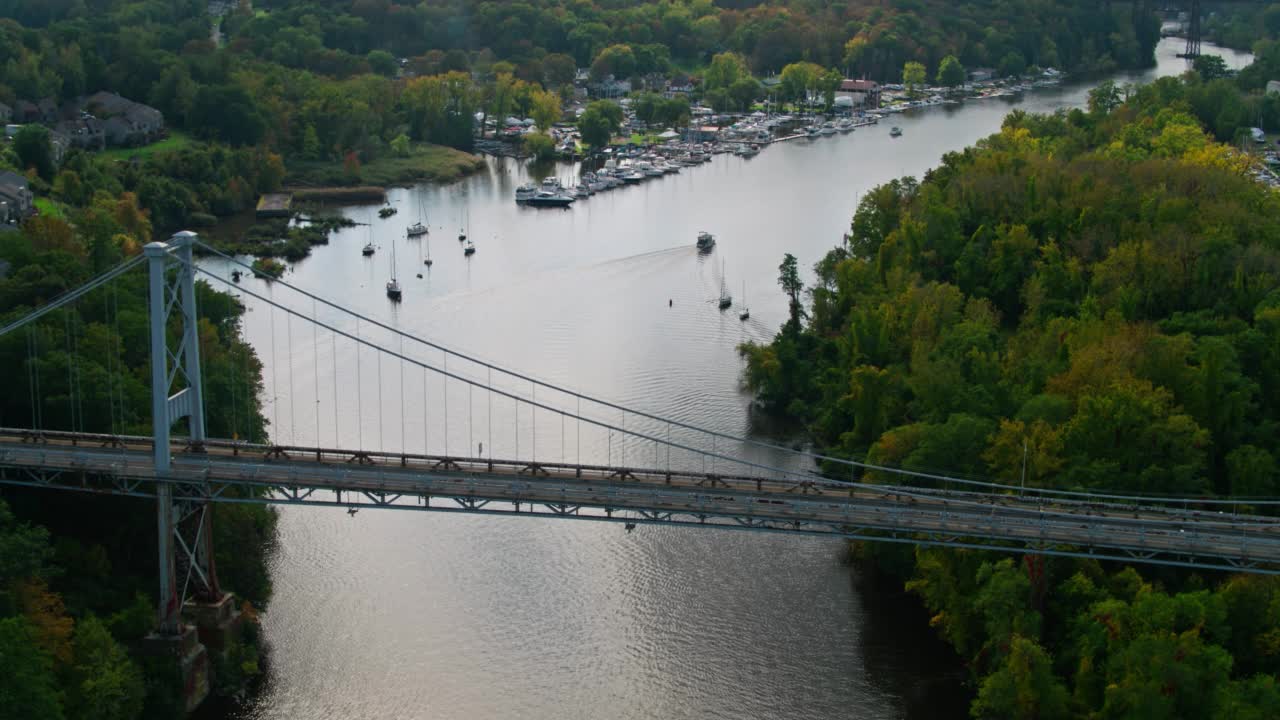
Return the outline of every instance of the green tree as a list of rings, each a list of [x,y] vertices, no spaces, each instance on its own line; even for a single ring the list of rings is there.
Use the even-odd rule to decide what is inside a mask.
[[[612,137],[621,126],[623,115],[621,107],[616,103],[606,100],[598,100],[589,104],[578,118],[578,128],[583,141],[593,148],[600,148],[608,145]]]
[[[784,67],[780,76],[780,88],[784,98],[798,103],[807,102],[810,91],[814,89],[819,79],[825,72],[822,67],[810,62],[796,62]]]
[[[831,69],[821,75],[816,82],[816,88],[822,94],[825,111],[830,112],[834,105],[835,95],[843,80],[843,76],[836,69]]]
[[[1280,470],[1273,455],[1265,449],[1250,445],[1241,445],[1226,455],[1227,476],[1229,481],[1230,494],[1234,496],[1274,496],[1280,486]]]
[[[919,88],[926,82],[927,75],[925,66],[918,62],[910,61],[904,64],[902,74],[902,82],[909,96],[915,96],[918,92]]]
[[[1231,73],[1226,63],[1221,56],[1217,55],[1205,54],[1195,58],[1193,62],[1192,68],[1203,80],[1207,81],[1229,77]]]
[[[1025,58],[1020,52],[1014,51],[1010,51],[1001,60],[998,67],[998,72],[1001,77],[1018,77],[1024,74],[1027,68],[1027,63]]]
[[[601,81],[610,76],[620,79],[626,79],[636,72],[636,60],[635,53],[629,45],[620,44],[607,47],[598,54],[591,65],[590,73],[592,80]]]
[[[34,169],[40,177],[47,181],[53,179],[55,168],[53,157],[53,152],[48,129],[40,125],[32,124],[26,124],[14,136],[13,147],[19,161],[24,169]]]
[[[571,56],[560,53],[550,53],[542,59],[543,85],[549,89],[571,84],[575,80],[576,70],[576,64]]]
[[[372,71],[377,74],[388,77],[392,77],[396,75],[399,68],[398,62],[392,54],[384,50],[373,50],[365,57]]]
[[[538,129],[544,133],[548,132],[554,124],[561,119],[561,108],[559,96],[555,93],[543,90],[535,90],[532,94],[532,116]]]
[[[5,670],[0,676],[0,704],[11,717],[47,720],[62,720],[63,714],[58,682],[53,670],[53,659],[36,643],[33,631],[29,624],[21,617],[0,618],[0,654]]]
[[[991,718],[1006,718],[1010,720],[1054,720],[1075,717],[1069,703],[1069,696],[1063,681],[1053,674],[1051,656],[1034,640],[1015,634],[1010,640],[1008,656],[998,670],[984,679],[969,714],[976,719]]]
[[[1088,98],[1088,107],[1091,113],[1102,115],[1108,114],[1122,102],[1121,92],[1113,80],[1105,80],[1089,91]]]
[[[727,91],[728,98],[734,108],[740,111],[747,111],[756,99],[762,95],[763,89],[761,83],[751,76],[743,76],[734,81],[729,87]]]
[[[731,87],[734,83],[744,78],[749,78],[750,74],[746,61],[739,54],[732,52],[715,54],[703,75],[703,90],[710,90]]]
[[[966,79],[966,73],[965,69],[958,59],[953,55],[947,55],[941,62],[937,74],[936,81],[939,85],[950,88],[954,88],[963,85]]]
[[[789,309],[790,317],[789,324],[798,330],[803,307],[800,302],[800,296],[803,290],[803,284],[799,276],[797,259],[791,253],[786,253],[782,262],[779,267],[779,273],[778,281],[780,286],[789,298]]]
[[[544,162],[554,159],[555,155],[555,142],[550,136],[543,132],[537,132],[526,135],[523,140],[523,145],[525,152],[531,156],[535,161]]]
[[[389,144],[392,153],[398,157],[408,157],[410,154],[410,141],[407,135],[401,133],[391,140]]]
[[[132,662],[124,650],[110,634],[104,624],[92,615],[78,622],[75,634],[72,679],[67,688],[67,705],[71,717],[98,720],[132,720],[140,714],[146,694],[140,671]]]

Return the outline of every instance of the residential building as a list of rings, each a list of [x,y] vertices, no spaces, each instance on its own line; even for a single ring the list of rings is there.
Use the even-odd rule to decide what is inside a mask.
[[[836,91],[836,97],[849,97],[854,108],[872,109],[879,108],[881,100],[881,88],[878,82],[862,79],[857,80],[845,79]]]
[[[86,113],[79,118],[60,122],[54,127],[55,131],[65,135],[68,139],[70,146],[81,149],[90,150],[102,150],[107,142],[103,123],[95,117]]]
[[[129,146],[144,144],[153,141],[162,135],[164,130],[164,122],[162,113],[154,108],[125,98],[117,94],[103,91],[85,98],[81,103],[81,111],[89,113],[101,120],[106,144]]]
[[[30,190],[26,178],[16,173],[10,171],[0,172],[0,222],[11,224],[16,224],[33,212],[33,195]]]
[[[0,125],[6,125],[10,123],[13,117],[13,108],[6,104],[0,102]]]

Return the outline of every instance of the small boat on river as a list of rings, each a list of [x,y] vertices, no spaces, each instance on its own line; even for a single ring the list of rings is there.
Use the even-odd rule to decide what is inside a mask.
[[[710,233],[705,231],[701,231],[698,233],[696,245],[697,249],[702,252],[708,252],[714,248],[715,244],[715,237]]]

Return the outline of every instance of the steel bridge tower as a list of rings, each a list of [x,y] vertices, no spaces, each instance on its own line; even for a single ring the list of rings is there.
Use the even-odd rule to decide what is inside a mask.
[[[1199,57],[1201,53],[1201,5],[1200,0],[1190,0],[1190,8],[1188,20],[1185,52],[1178,56],[1183,58],[1192,59]]]
[[[231,595],[221,590],[217,578],[213,552],[211,503],[206,499],[174,502],[174,483],[168,479],[171,463],[171,432],[174,424],[186,419],[191,452],[202,452],[207,437],[199,349],[199,332],[192,253],[197,234],[186,231],[175,234],[168,242],[153,242],[143,247],[149,270],[149,309],[153,438],[153,456],[156,478],[159,579],[158,628],[147,644],[178,658],[184,672],[188,710],[199,704],[208,691],[208,663],[205,648],[221,649],[228,634],[241,620]],[[207,486],[203,492],[183,492],[182,496],[208,498]],[[195,628],[183,623],[184,610],[194,620]]]

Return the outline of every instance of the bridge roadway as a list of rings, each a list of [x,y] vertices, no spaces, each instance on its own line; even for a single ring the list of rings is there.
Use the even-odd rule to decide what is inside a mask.
[[[632,468],[295,447],[260,446],[230,441],[210,441],[199,451],[175,441],[169,477],[176,499],[410,509],[450,512],[539,515],[645,524],[661,523],[836,536],[854,539],[991,549],[1274,574],[1280,574],[1280,519],[1234,511],[1166,505],[1156,501],[1133,504],[840,482],[809,474],[761,477],[646,468]],[[153,498],[156,480],[149,438],[0,429],[0,483]]]

